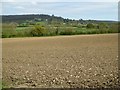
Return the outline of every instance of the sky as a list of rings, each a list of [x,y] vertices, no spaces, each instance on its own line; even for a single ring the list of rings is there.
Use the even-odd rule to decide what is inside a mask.
[[[34,2],[118,2],[120,0],[34,0]],[[30,0],[1,0],[1,2],[30,2]],[[31,1],[32,1],[33,0],[31,0]]]
[[[2,3],[2,15],[14,15],[31,14],[47,14],[51,15],[54,14],[56,16],[60,16],[64,18],[77,19],[85,19],[104,20],[113,20],[117,21],[118,19],[118,1],[116,0],[105,0],[100,2],[99,0],[91,0],[89,3],[89,0],[70,0],[66,2],[62,0],[49,0],[49,3],[48,0],[34,0],[34,3],[32,0],[31,2],[27,0],[2,0],[1,5]]]

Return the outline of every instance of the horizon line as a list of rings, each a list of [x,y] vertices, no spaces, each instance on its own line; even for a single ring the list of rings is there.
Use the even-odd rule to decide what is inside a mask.
[[[104,19],[83,19],[83,18],[75,19],[68,17],[68,18],[61,16],[60,16],[53,14],[39,14],[35,13],[37,14],[33,13],[34,14],[30,13],[32,14],[0,14],[0,16],[7,16],[20,15],[47,15],[52,16],[53,15],[57,17],[61,17],[61,18],[65,19],[78,20],[82,19],[82,20],[90,20],[103,21],[116,21],[116,22],[120,20],[112,20],[108,19],[110,20]]]

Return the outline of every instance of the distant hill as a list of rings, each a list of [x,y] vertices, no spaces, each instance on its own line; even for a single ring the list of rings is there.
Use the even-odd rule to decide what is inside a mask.
[[[49,15],[39,14],[31,14],[29,15],[3,15],[2,17],[2,21],[5,22],[19,22],[17,23],[24,22],[26,20],[32,20],[36,18],[40,18],[44,20],[47,19],[51,19],[53,17]],[[62,19],[64,18],[54,16],[54,18],[61,19]]]
[[[84,24],[89,23],[98,23],[102,22],[109,23],[113,23],[117,21],[109,21],[95,20],[87,20],[79,19],[79,20],[65,19],[64,18],[52,15],[50,16],[51,15],[39,14],[31,14],[29,15],[2,15],[2,22],[5,23],[14,22],[21,23],[27,20],[32,20],[38,18],[39,18],[44,21],[45,20],[47,19],[49,21],[54,18],[55,19],[59,21],[68,22],[72,21],[76,21]]]

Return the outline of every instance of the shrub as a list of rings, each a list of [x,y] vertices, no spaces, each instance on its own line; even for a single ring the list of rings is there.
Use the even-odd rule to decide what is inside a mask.
[[[118,33],[119,32],[118,23],[113,23],[109,25],[109,29],[108,32],[111,33]]]
[[[88,23],[86,27],[89,28],[94,28],[94,25],[91,23],[89,23],[89,25]]]
[[[31,35],[34,36],[46,36],[47,34],[47,32],[44,26],[35,25],[32,31],[31,30]]]
[[[75,33],[75,31],[70,28],[66,29],[60,32],[60,35],[74,35]]]
[[[2,37],[5,38],[15,37],[16,36],[16,32],[15,28],[16,30],[16,25],[13,23],[9,23],[11,24],[2,24]]]

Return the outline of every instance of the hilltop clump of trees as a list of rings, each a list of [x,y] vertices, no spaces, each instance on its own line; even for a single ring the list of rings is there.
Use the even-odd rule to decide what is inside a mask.
[[[45,15],[41,14],[39,15],[14,15],[2,16],[2,38],[20,37],[34,37],[47,36],[64,35],[71,35],[88,34],[95,34],[112,33],[119,33],[118,26],[118,22],[112,21],[105,21],[89,20],[85,20],[81,19],[77,20],[71,19],[65,19],[61,17],[59,17],[52,15]]]

